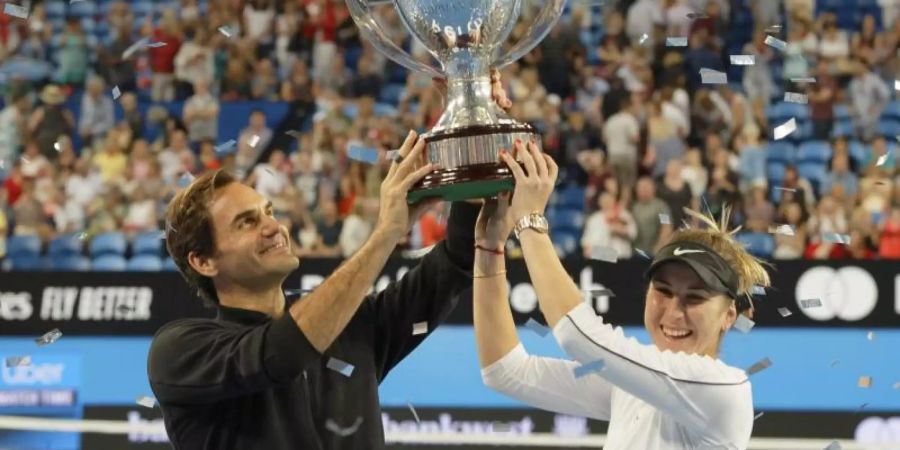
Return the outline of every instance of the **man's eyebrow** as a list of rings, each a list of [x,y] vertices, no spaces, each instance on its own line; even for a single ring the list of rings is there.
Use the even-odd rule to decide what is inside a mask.
[[[258,210],[255,208],[251,208],[237,214],[232,221],[232,226],[236,224],[243,219],[248,217],[252,217],[258,213]],[[268,201],[263,209],[269,210],[273,205],[271,201]]]

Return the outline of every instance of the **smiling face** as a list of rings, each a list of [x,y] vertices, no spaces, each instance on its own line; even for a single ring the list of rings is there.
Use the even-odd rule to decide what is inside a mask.
[[[698,275],[686,264],[679,262],[670,262],[662,265],[655,272],[647,292],[644,319],[645,326],[654,344],[661,350],[680,351],[690,354],[701,354],[717,358],[719,345],[723,334],[733,323],[737,317],[737,311],[733,301],[725,295],[709,291]]]
[[[213,279],[217,286],[231,284],[253,289],[262,289],[280,285],[287,276],[298,267],[298,260],[291,250],[288,230],[276,220],[271,202],[249,187],[240,183],[231,183],[218,191],[208,207],[214,235],[215,249],[211,256],[191,258],[196,270]]]

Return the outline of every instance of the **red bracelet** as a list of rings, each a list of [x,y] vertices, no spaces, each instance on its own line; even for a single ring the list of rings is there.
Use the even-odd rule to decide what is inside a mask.
[[[483,250],[484,251],[498,255],[504,255],[505,253],[503,249],[502,248],[498,250],[492,249],[476,244],[475,249]]]

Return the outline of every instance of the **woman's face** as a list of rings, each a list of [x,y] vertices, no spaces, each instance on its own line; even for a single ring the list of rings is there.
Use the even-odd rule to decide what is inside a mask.
[[[733,301],[724,295],[709,291],[696,273],[684,263],[674,262],[662,265],[655,273],[647,292],[644,316],[645,326],[653,342],[659,349],[717,357],[719,344],[723,334],[733,323],[737,317],[737,312]]]

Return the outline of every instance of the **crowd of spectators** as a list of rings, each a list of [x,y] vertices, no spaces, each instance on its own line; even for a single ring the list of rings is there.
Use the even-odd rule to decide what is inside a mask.
[[[53,1],[33,2],[27,20],[0,14],[0,75],[4,99],[0,119],[0,243],[9,235],[39,235],[44,242],[65,232],[90,236],[117,230],[132,234],[162,228],[165,206],[174,193],[202,171],[224,168],[238,174],[271,200],[302,255],[338,257],[353,253],[369,235],[377,216],[379,184],[387,168],[386,151],[397,147],[409,129],[428,130],[440,116],[444,101],[428,75],[403,72],[359,36],[342,0],[179,0],[141,12],[133,2],[97,0],[93,26],[103,22],[105,36],[86,29],[84,16],[68,16],[59,24],[49,14]],[[581,192],[580,253],[589,258],[601,248],[613,247],[621,259],[654,252],[674,228],[693,220],[682,211],[686,207],[720,216],[730,206],[732,224],[772,237],[774,258],[900,258],[900,190],[894,140],[881,126],[894,94],[890,84],[897,77],[900,24],[893,10],[870,0],[875,9],[850,25],[812,0],[635,0],[594,6],[589,2],[572,2],[563,18],[535,50],[502,71],[502,80],[513,102],[512,116],[535,125],[543,135],[543,147],[561,166],[560,188]],[[826,173],[819,179],[804,177],[788,156],[777,179],[771,178],[771,162],[778,159],[772,110],[786,90],[808,97],[809,139],[827,143]],[[285,103],[288,111],[280,125],[271,124],[265,107],[252,111],[233,145],[223,142],[220,117],[224,104],[251,100]],[[423,248],[442,238],[449,205],[437,205],[415,226],[406,246]],[[424,61],[429,57],[420,44],[405,42],[408,37],[391,5],[373,7],[391,37]],[[51,67],[44,76],[18,77],[2,67],[14,61]],[[704,84],[699,69],[727,71],[730,84]],[[376,163],[348,158],[349,147],[376,148]],[[524,35],[536,11],[531,4],[513,31],[511,42]],[[754,55],[755,64],[737,68],[728,63],[730,54]],[[836,134],[840,108],[847,110],[852,130]],[[687,47],[667,46],[668,37],[688,37]],[[784,51],[766,43],[766,35],[787,41]],[[822,236],[849,234],[849,246]],[[184,104],[178,115],[161,106],[173,102]],[[403,87],[395,96],[384,93],[399,82]],[[393,103],[388,114],[378,109],[384,102]]]

